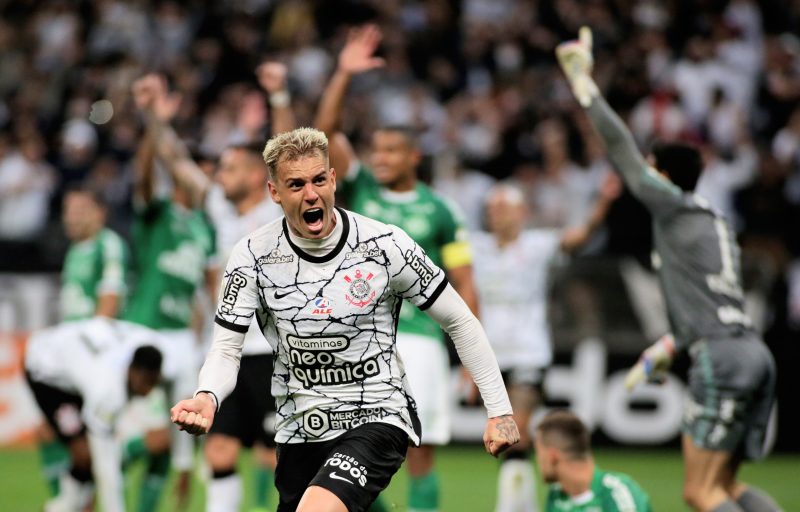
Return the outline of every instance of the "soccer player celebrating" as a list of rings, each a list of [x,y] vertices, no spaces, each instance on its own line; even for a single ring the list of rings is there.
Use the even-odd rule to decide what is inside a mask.
[[[206,508],[207,512],[225,512],[239,509],[242,497],[241,480],[236,470],[238,456],[242,446],[254,448],[255,462],[254,511],[267,510],[269,493],[272,487],[275,464],[274,436],[268,427],[274,408],[274,401],[268,392],[272,373],[272,347],[267,343],[256,322],[252,322],[244,341],[241,364],[236,387],[219,412],[204,447],[205,458],[213,473],[207,490]],[[218,252],[225,262],[236,243],[251,232],[282,215],[281,208],[269,198],[267,192],[267,169],[262,157],[263,144],[232,144],[222,152],[214,184],[190,158],[188,150],[166,121],[157,119],[159,132],[167,136],[156,145],[156,153],[165,161],[175,182],[188,191],[196,206],[202,206],[214,225]],[[275,62],[267,62],[256,69],[260,84],[269,95],[273,114],[271,128],[275,131],[288,131],[294,127],[295,121],[288,103],[285,65]],[[153,87],[154,103],[166,103],[167,91],[163,86]]]
[[[129,425],[118,425],[117,420],[130,398],[149,395],[161,378],[162,354],[158,348],[164,345],[153,330],[104,318],[96,318],[88,321],[67,323],[35,333],[30,339],[25,356],[25,369],[32,392],[45,417],[60,439],[69,447],[72,463],[70,471],[62,476],[59,494],[44,507],[47,512],[80,512],[91,502],[93,495],[92,479],[97,484],[102,510],[109,512],[125,511],[121,470],[122,448],[116,435],[121,429],[130,431]],[[135,451],[137,455],[151,454],[154,459],[168,460],[169,436],[166,423],[162,428],[143,433],[138,449],[128,448],[129,453]],[[146,482],[141,511],[155,510],[158,494],[148,496]],[[161,477],[165,479],[169,464],[162,464]]]
[[[401,301],[408,300],[425,311],[451,335],[465,367],[469,369],[483,397],[489,418],[484,436],[485,449],[495,456],[518,441],[519,435],[496,361],[480,324],[446,279],[444,273],[402,230],[335,207],[336,171],[328,165],[328,141],[322,132],[304,127],[272,138],[263,153],[270,172],[269,187],[272,198],[282,206],[285,217],[264,226],[237,244],[225,270],[212,347],[200,374],[199,389],[194,398],[179,402],[172,410],[172,420],[192,434],[208,433],[220,404],[235,385],[244,335],[254,319],[277,352],[271,390],[276,399],[278,458],[275,482],[280,494],[279,511],[365,511],[401,465],[409,443],[419,444],[420,435],[416,409],[405,374],[405,364],[396,351],[396,328]]]
[[[536,428],[534,440],[535,444],[537,465],[544,481],[550,485],[544,512],[652,512],[649,498],[639,485],[627,475],[603,471],[597,467],[592,456],[589,431],[578,417],[569,411],[557,410],[547,414]]]
[[[693,509],[704,512],[769,511],[779,510],[773,500],[761,491],[740,482],[736,476],[742,459],[762,457],[765,433],[774,396],[775,368],[773,359],[745,312],[740,274],[739,248],[728,222],[701,197],[692,193],[703,167],[699,152],[691,146],[674,143],[657,146],[649,163],[638,151],[631,135],[603,98],[591,76],[593,65],[591,31],[583,26],[578,40],[560,44],[555,52],[574,94],[607,146],[608,157],[628,188],[653,215],[654,259],[665,297],[672,333],[663,337],[645,351],[628,376],[626,384],[630,389],[642,381],[662,378],[676,352],[688,347],[692,362],[689,372],[690,400],[685,410],[682,443],[685,469],[684,498]]]
[[[527,218],[524,196],[518,187],[508,184],[498,184],[490,190],[486,200],[487,232],[473,233],[471,238],[475,252],[474,269],[481,300],[482,321],[499,363],[514,411],[514,419],[520,432],[520,442],[505,453],[500,471],[496,512],[535,511],[535,483],[530,460],[532,445],[528,429],[530,419],[541,400],[544,372],[553,359],[546,309],[550,269],[560,251],[569,253],[581,247],[602,223],[611,202],[618,196],[620,189],[619,178],[609,173],[587,225],[560,230],[550,229],[523,229]]]
[[[341,186],[339,196],[350,209],[365,216],[400,227],[422,248],[433,262],[444,269],[454,288],[475,313],[479,307],[472,274],[471,254],[461,216],[454,207],[416,178],[421,156],[413,131],[405,127],[385,127],[372,134],[371,170],[360,164],[343,134],[337,132],[346,90],[352,76],[380,65],[382,61],[372,56],[380,39],[380,33],[376,27],[370,25],[352,32],[347,43],[340,53],[337,70],[324,93],[315,125],[332,138],[332,149],[337,158],[333,165],[340,170]],[[439,509],[439,484],[434,465],[435,446],[448,444],[450,437],[449,361],[443,334],[437,323],[411,304],[406,304],[400,309],[397,343],[415,399],[422,427],[421,446],[409,449],[407,467],[410,477],[408,504],[412,512],[433,512]]]

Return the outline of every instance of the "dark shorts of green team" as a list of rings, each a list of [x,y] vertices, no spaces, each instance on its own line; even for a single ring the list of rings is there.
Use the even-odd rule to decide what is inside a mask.
[[[749,333],[738,337],[697,341],[690,348],[691,364],[688,375],[690,398],[685,407],[682,428],[683,433],[689,436],[696,446],[709,450],[729,452],[743,459],[758,459],[764,456],[767,428],[775,397],[774,392],[776,377],[775,363],[769,349],[758,336]]]

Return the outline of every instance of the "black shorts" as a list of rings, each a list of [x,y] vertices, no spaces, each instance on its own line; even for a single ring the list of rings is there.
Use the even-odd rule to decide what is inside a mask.
[[[774,390],[776,378],[775,363],[767,346],[756,336],[742,336],[725,339],[704,340],[695,343],[689,348],[692,362],[689,372],[689,385],[690,399],[685,406],[682,431],[691,437],[694,444],[705,449],[732,453],[747,459],[758,459],[764,455],[764,444],[768,423],[774,400]]]
[[[26,377],[30,388],[39,407],[43,413],[47,421],[54,430],[61,441],[66,443],[85,434],[86,428],[81,415],[81,410],[83,403],[82,398],[76,394],[70,393],[50,385],[35,380],[26,371]]]
[[[529,387],[536,391],[542,396],[543,390],[543,386],[547,368],[532,366],[521,366],[502,370],[501,373],[504,383],[507,388],[513,385],[520,385]]]
[[[271,382],[273,371],[273,356],[270,354],[242,355],[236,386],[230,396],[224,399],[211,427],[210,433],[227,435],[240,440],[243,446],[250,447],[256,442],[274,448],[274,423],[275,401],[271,394]]]
[[[274,480],[280,496],[278,512],[294,512],[307,487],[314,485],[325,488],[340,498],[350,512],[367,511],[380,492],[387,487],[392,477],[400,467],[405,457],[410,437],[402,430],[389,424],[375,422],[362,425],[330,441],[278,445],[277,453],[278,461]]]

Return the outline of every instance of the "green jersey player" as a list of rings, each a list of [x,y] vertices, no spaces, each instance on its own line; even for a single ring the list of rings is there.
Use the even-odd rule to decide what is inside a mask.
[[[148,128],[137,155],[135,194],[136,217],[133,230],[133,268],[136,281],[123,319],[166,333],[170,340],[165,357],[179,362],[181,366],[169,388],[171,401],[190,395],[196,383],[196,372],[202,350],[192,327],[195,297],[205,286],[210,297],[214,297],[217,280],[214,233],[204,213],[192,208],[194,201],[192,191],[178,183],[173,184],[171,198],[156,197],[154,182],[156,143],[165,137],[162,128],[174,113],[177,104],[167,92],[165,78],[155,75],[148,75],[134,82],[133,91],[134,101],[148,121]],[[193,463],[192,441],[185,436],[178,436],[178,430],[173,428],[172,465],[180,473],[178,502],[184,502],[188,497],[189,472]],[[157,161],[169,164],[161,154]]]
[[[62,319],[68,322],[97,316],[117,317],[126,289],[126,267],[128,258],[127,249],[123,240],[117,233],[105,227],[106,211],[101,198],[95,191],[85,187],[76,187],[65,193],[63,209],[63,220],[65,231],[71,243],[66,255],[62,272],[62,286],[60,296]]]
[[[543,478],[550,486],[544,512],[652,512],[648,496],[634,480],[625,474],[603,471],[597,467],[591,453],[589,432],[579,418],[569,411],[557,410],[548,414],[537,427],[535,438],[537,464]]]
[[[382,65],[383,60],[372,56],[381,38],[379,30],[372,25],[354,31],[339,56],[337,69],[323,95],[315,124],[331,138],[331,162],[339,174],[341,187],[338,194],[353,211],[402,228],[420,245],[435,263],[445,269],[453,286],[473,311],[477,311],[477,297],[472,275],[471,256],[460,218],[445,201],[417,179],[417,170],[421,157],[413,131],[404,127],[390,127],[377,130],[372,137],[371,171],[360,165],[345,137],[337,131],[345,94],[352,76]],[[409,489],[409,509],[418,511],[439,509],[438,479],[433,470],[434,445],[447,444],[450,436],[448,393],[448,359],[441,332],[437,325],[411,304],[405,303],[401,308],[397,339],[398,347],[418,409],[423,435],[421,446],[409,449],[407,466],[411,477]]]
[[[205,272],[214,253],[214,242],[213,231],[203,212],[188,209],[180,204],[168,199],[154,199],[137,212],[133,233],[133,242],[135,249],[134,267],[136,274],[136,283],[124,319],[159,330],[170,329],[185,329],[190,326],[192,318],[192,307],[196,290],[203,287]]]

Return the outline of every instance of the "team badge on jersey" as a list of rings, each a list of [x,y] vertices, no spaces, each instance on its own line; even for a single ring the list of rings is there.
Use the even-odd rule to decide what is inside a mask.
[[[356,269],[354,276],[345,275],[344,280],[350,285],[348,291],[345,295],[346,300],[350,303],[358,307],[364,307],[373,301],[376,295],[369,282],[375,275],[370,272],[365,277],[360,269]]]

